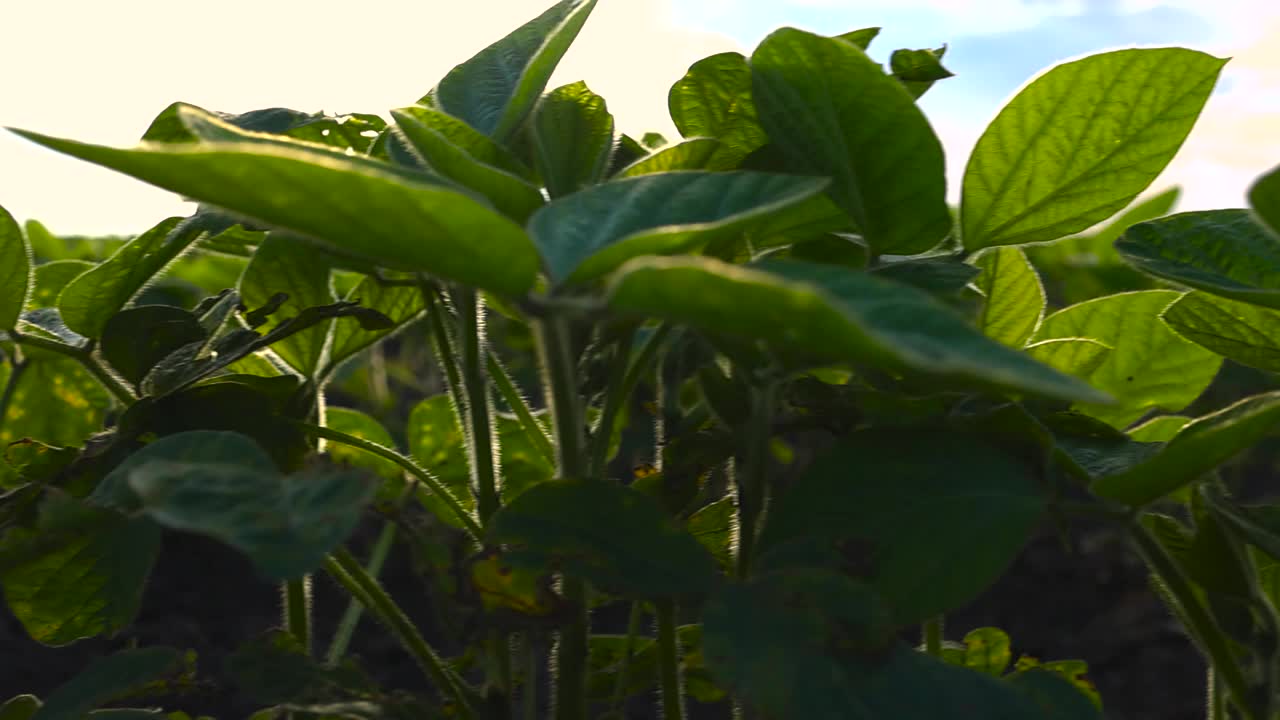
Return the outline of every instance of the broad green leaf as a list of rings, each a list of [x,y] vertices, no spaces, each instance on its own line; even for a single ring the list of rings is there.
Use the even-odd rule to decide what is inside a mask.
[[[898,431],[862,431],[852,434],[822,457],[774,503],[760,545],[762,551],[799,539],[842,542],[857,549],[869,569],[863,579],[887,600],[899,625],[914,623],[957,608],[974,599],[1001,575],[1021,550],[1046,509],[1047,498],[1032,466],[975,438],[958,434],[932,435],[927,453],[919,452],[919,438]]]
[[[556,67],[574,40],[596,4],[596,0],[562,0],[542,14],[450,71],[431,92],[420,100],[420,104],[436,107],[463,120],[476,129],[500,142],[506,141],[523,123],[534,107]]]
[[[867,51],[871,42],[880,34],[882,28],[878,27],[871,27],[852,31],[835,36],[837,38],[844,41],[849,42],[859,47],[862,51]]]
[[[1176,185],[1156,195],[1137,201],[1118,216],[1100,228],[1046,244],[1025,248],[1034,264],[1063,265],[1073,268],[1122,265],[1123,261],[1113,245],[1127,229],[1139,223],[1163,217],[1171,212],[1181,195],[1182,189]]]
[[[143,305],[116,313],[108,318],[103,328],[99,347],[104,358],[123,378],[136,387],[154,366],[174,352],[187,345],[204,341],[208,335],[197,316],[180,308],[162,305]]]
[[[1195,419],[1187,424],[1155,454],[1121,472],[1097,479],[1089,486],[1092,492],[1101,497],[1135,506],[1146,504],[1195,481],[1235,455],[1270,434],[1280,420],[1280,391],[1247,398],[1217,412]]]
[[[518,545],[523,553],[544,562],[552,562],[566,573],[583,577],[604,591],[641,599],[707,592],[714,580],[716,567],[712,556],[692,536],[675,526],[656,501],[637,490],[609,481],[566,480],[542,483],[523,492],[493,516],[487,532],[489,542]]]
[[[15,385],[4,414],[0,421],[0,447],[22,438],[27,437],[55,446],[81,446],[88,437],[102,429],[106,413],[113,406],[110,394],[74,359],[31,350],[28,354],[29,361]]]
[[[64,495],[48,495],[42,506],[36,529],[12,529],[5,535],[0,557],[0,579],[9,608],[34,640],[46,645],[64,646],[89,637],[114,636],[132,623],[139,610],[144,589],[159,550],[161,538],[160,528],[145,518],[131,519],[117,513],[94,509]]]
[[[954,295],[963,291],[970,282],[979,277],[981,271],[973,266],[952,258],[940,259],[925,258],[880,264],[870,269],[871,274],[918,288],[942,297]]]
[[[58,307],[64,321],[70,329],[86,337],[98,338],[110,316],[127,305],[162,270],[196,240],[201,231],[200,224],[175,217],[166,220],[123,246],[109,258],[91,270],[77,277],[64,288],[58,298]]]
[[[402,269],[424,272],[504,294],[520,294],[532,287],[538,268],[537,251],[519,226],[433,176],[380,162],[265,136],[240,142],[169,146],[145,145],[132,151],[85,144],[16,130],[22,136],[53,149],[113,169],[270,226],[324,242],[344,252]],[[503,257],[502,263],[492,263],[492,257]]]
[[[531,180],[535,177],[530,169],[510,151],[483,133],[470,126],[464,121],[437,109],[420,105],[415,105],[392,111],[393,117],[399,115],[409,117],[440,135],[451,145],[461,149],[478,163],[496,168],[526,180]]]
[[[1023,347],[1042,321],[1046,302],[1045,293],[1039,277],[1022,250],[1018,248],[994,248],[980,254],[973,263],[983,271],[975,283],[986,298],[980,318],[979,326],[987,336],[1012,347]]]
[[[614,118],[608,111],[605,99],[591,91],[582,81],[552,90],[542,98],[533,114],[530,132],[536,165],[551,198],[562,197],[600,182],[609,168],[614,148]]]
[[[460,146],[454,144],[443,134],[416,119],[416,108],[405,111],[391,111],[398,129],[426,163],[428,169],[482,195],[507,217],[518,223],[524,223],[533,212],[545,203],[538,188],[524,179],[506,170],[484,163]]]
[[[1100,342],[1085,338],[1063,338],[1040,341],[1027,346],[1025,350],[1034,359],[1065,374],[1089,380],[1111,353],[1111,348]]]
[[[761,122],[773,144],[796,172],[833,178],[828,194],[853,220],[875,253],[914,254],[933,248],[952,230],[953,221],[945,199],[945,178],[942,145],[908,92],[853,44],[784,27],[771,35],[754,52],[751,62],[754,96]]]
[[[238,289],[245,305],[254,308],[267,305],[278,292],[289,295],[272,316],[267,328],[274,329],[296,317],[307,308],[329,305],[337,301],[330,275],[330,266],[321,255],[312,251],[304,241],[272,233],[258,248],[240,280]],[[318,370],[335,323],[333,319],[326,319],[312,327],[292,335],[272,345],[272,350],[302,375],[309,378]]]
[[[1179,336],[1160,320],[1160,314],[1181,295],[1172,290],[1153,290],[1113,295],[1072,306],[1046,317],[1033,340],[1080,338],[1095,340],[1113,349],[1106,359],[1088,378],[1091,385],[1112,395],[1118,402],[1113,407],[1081,406],[1077,408],[1117,427],[1127,426],[1151,410],[1179,411],[1194,401],[1213,379],[1222,363],[1220,357]]]
[[[424,303],[420,289],[416,287],[387,285],[370,276],[366,276],[346,297],[346,301],[359,302],[361,306],[381,313],[395,323],[393,328],[367,331],[356,322],[340,322],[335,325],[329,360],[330,367],[336,367],[372,345],[407,327],[423,314]]]
[[[244,552],[265,576],[278,580],[300,577],[318,567],[333,548],[348,538],[376,487],[363,472],[327,466],[309,466],[290,476],[280,474],[267,454],[251,438],[237,433],[195,431],[171,435],[157,440],[128,458],[127,485],[138,496],[147,515],[164,527],[209,535]],[[187,458],[196,446],[214,445],[220,461],[191,462]]]
[[[33,283],[31,251],[18,224],[4,208],[0,206],[0,329],[9,330],[15,328],[19,316],[26,307]]]
[[[701,331],[769,342],[775,351],[825,362],[844,362],[933,375],[969,386],[980,386],[1070,400],[1107,401],[1104,394],[1036,362],[1024,354],[987,339],[968,325],[965,319],[923,291],[836,266],[773,260],[747,269],[707,258],[645,258],[632,261],[615,275],[609,291],[609,305],[620,311],[692,325]]]
[[[42,704],[36,696],[28,694],[14,696],[0,705],[0,720],[30,720]]]
[[[709,56],[693,64],[684,77],[673,85],[668,94],[668,106],[674,124],[685,138],[705,137],[717,139],[720,143],[708,161],[707,169],[724,170],[738,167],[747,156],[767,143],[768,137],[760,124],[752,94],[752,72],[746,58],[736,51]]]
[[[56,307],[58,297],[64,288],[80,275],[94,268],[95,264],[88,261],[67,259],[43,263],[34,267],[34,284],[26,306],[26,310]]]
[[[786,214],[820,192],[827,183],[823,179],[749,172],[714,173],[706,172],[677,172],[641,176],[608,182],[554,201],[533,215],[528,229],[541,251],[552,280],[561,283],[577,283],[592,280],[636,256],[688,252],[720,239],[735,239],[758,228],[780,229],[792,215]],[[799,212],[793,214],[797,221],[807,219]]]
[[[627,166],[614,175],[617,179],[655,173],[687,170],[702,170],[711,168],[711,159],[721,146],[720,141],[712,138],[692,138],[683,142],[665,147]]]
[[[85,670],[50,693],[31,720],[83,720],[90,711],[159,679],[181,666],[181,653],[165,646],[126,650],[93,660]]]
[[[1280,372],[1280,310],[1224,298],[1197,291],[1185,294],[1165,311],[1161,318],[1178,334],[1213,352],[1245,365],[1273,372]]]
[[[1127,431],[1128,436],[1138,442],[1148,443],[1167,442],[1172,438],[1193,419],[1189,417],[1178,415],[1167,415],[1154,418]]]
[[[327,407],[325,411],[325,427],[395,450],[396,444],[389,432],[378,420],[363,412],[353,409],[338,407]],[[397,464],[359,449],[331,441],[326,448],[327,454],[341,464],[368,469],[385,480],[395,483],[404,478],[404,470]]]
[[[1249,191],[1250,206],[1257,217],[1276,234],[1280,236],[1280,167],[1276,167],[1261,177],[1252,185]]]
[[[1187,137],[1226,61],[1195,51],[1179,48],[1117,50],[1058,65],[1029,83],[1005,106],[978,140],[966,168],[961,198],[962,237],[968,249],[1054,240],[1086,229],[1123,209],[1160,174]]]
[[[1130,227],[1114,246],[1125,260],[1143,272],[1213,294],[1280,310],[1280,239],[1269,233],[1245,210],[1216,210],[1183,213]]]
[[[937,82],[955,75],[942,65],[941,61],[946,51],[946,46],[936,49],[924,49],[914,50],[900,49],[893,52],[890,59],[890,70],[893,77],[903,84],[913,98],[918,99]]]

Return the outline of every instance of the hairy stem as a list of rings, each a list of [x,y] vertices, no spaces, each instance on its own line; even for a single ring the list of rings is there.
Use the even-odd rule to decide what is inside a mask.
[[[537,420],[527,402],[497,355],[490,349],[487,354],[487,367],[489,375],[498,391],[515,414],[526,436],[531,439],[535,447],[547,462],[554,464],[556,460],[553,441],[544,428]]]
[[[662,717],[666,720],[685,720],[685,711],[680,670],[679,643],[677,633],[675,605],[674,601],[663,599],[654,602],[656,618],[660,672],[660,681],[662,704]]]
[[[484,364],[484,330],[481,318],[483,306],[474,290],[458,289],[453,293],[459,316],[459,334],[461,342],[461,369],[466,400],[471,478],[477,501],[477,507],[482,526],[498,508],[500,503],[497,487],[497,470],[495,460],[490,398]]]
[[[309,655],[312,648],[312,634],[311,611],[313,598],[310,576],[287,581],[281,585],[283,616],[285,631],[297,639]]]
[[[330,666],[336,666],[346,654],[357,626],[366,608],[358,599],[352,597],[331,642],[326,657],[326,663]],[[366,566],[366,571],[372,578],[378,578],[394,543],[396,528],[394,522],[385,522]]]

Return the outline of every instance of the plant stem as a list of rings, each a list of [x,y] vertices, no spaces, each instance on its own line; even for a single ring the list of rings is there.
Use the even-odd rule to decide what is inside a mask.
[[[751,394],[751,413],[743,435],[743,445],[739,452],[740,463],[735,474],[738,491],[739,532],[736,563],[736,571],[740,578],[748,578],[753,560],[760,516],[767,501],[767,453],[771,430],[772,415],[776,394],[776,383],[770,382],[762,386],[753,387]]]
[[[526,400],[520,392],[496,353],[491,348],[487,354],[487,367],[489,375],[498,391],[515,414],[524,432],[547,462],[554,464],[556,460],[553,441],[541,423],[538,422]]]
[[[304,577],[287,581],[281,585],[285,631],[296,638],[310,656],[312,646],[312,629],[311,622],[312,586],[309,575]]]
[[[22,333],[15,329],[8,332],[15,344],[28,346],[56,353],[76,360],[106,388],[118,401],[127,406],[133,403],[137,398],[133,391],[111,372],[104,367],[94,356],[91,349],[73,346],[59,341]]]
[[[657,630],[662,706],[662,717],[666,720],[685,720],[685,711],[680,673],[679,645],[677,632],[675,606],[674,600],[663,599],[654,602]]]
[[[477,507],[481,524],[486,524],[488,519],[498,508],[500,502],[497,489],[497,478],[490,398],[483,360],[484,354],[484,330],[481,318],[483,306],[474,290],[459,288],[453,294],[458,313],[461,344],[461,369],[466,397],[471,478],[477,501]]]
[[[625,334],[615,346],[605,397],[605,401],[599,420],[591,438],[591,449],[589,475],[594,478],[603,478],[607,474],[608,454],[617,415],[630,396],[625,391],[625,383],[629,368],[630,351],[635,333],[634,329]]]
[[[538,716],[538,676],[541,665],[541,659],[536,634],[532,631],[526,631],[524,639],[525,661],[526,661],[524,686],[522,699],[523,703],[522,720],[536,720]]]
[[[391,449],[373,442],[328,428],[300,421],[291,421],[300,429],[312,435],[360,449],[395,463],[421,482],[444,501],[476,542],[480,542],[484,532],[473,515],[466,510],[459,501],[439,480],[411,459]]]
[[[1249,704],[1248,686],[1243,673],[1224,635],[1200,600],[1185,573],[1148,529],[1135,519],[1127,527],[1139,553],[1152,571],[1165,586],[1188,625],[1188,631],[1207,658],[1211,668],[1222,681],[1231,700],[1239,710],[1244,720],[1270,720],[1259,716]]]
[[[442,695],[456,704],[464,717],[475,718],[475,712],[463,681],[447,667],[422,636],[418,629],[384,589],[358,562],[345,548],[339,548],[325,560],[324,569],[335,581],[369,609],[371,613],[388,627],[404,649],[410,653],[429,680],[434,683]]]
[[[1207,708],[1206,715],[1207,720],[1227,720],[1226,705],[1220,687],[1220,680],[1214,669],[1211,667],[1206,670],[1206,704]]]
[[[332,667],[337,665],[346,653],[365,608],[359,600],[352,598],[330,644],[326,657],[326,664]],[[396,528],[394,522],[386,522],[383,527],[372,551],[365,570],[373,579],[378,577],[394,543]]]
[[[634,600],[631,605],[624,651],[615,682],[615,686],[610,708],[612,714],[618,714],[629,683],[629,677],[634,651],[635,640],[639,633],[640,623],[643,616],[643,603]]]
[[[922,631],[926,655],[927,654],[934,657],[941,658],[944,638],[944,616],[939,615],[924,621]]]

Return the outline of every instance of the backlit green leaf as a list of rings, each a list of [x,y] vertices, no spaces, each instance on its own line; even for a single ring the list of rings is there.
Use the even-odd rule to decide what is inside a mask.
[[[1146,443],[1167,442],[1172,438],[1193,419],[1186,416],[1176,415],[1167,415],[1154,418],[1131,429],[1127,433],[1133,440]]]
[[[95,267],[94,263],[88,261],[67,259],[43,263],[36,266],[34,270],[34,284],[26,306],[27,310],[56,307],[58,297],[62,290],[76,278]]]
[[[768,227],[776,230],[786,223],[789,211],[820,192],[827,182],[821,179],[750,172],[715,173],[703,172],[682,172],[647,175],[612,181],[556,200],[534,214],[528,229],[541,250],[551,277],[559,282],[583,282],[607,273],[631,258],[642,255],[663,254],[693,251],[717,239],[734,239],[754,229]],[[806,219],[797,212],[796,221]]]
[[[1248,398],[1222,410],[1196,419],[1187,424],[1157,453],[1122,472],[1095,480],[1089,488],[1101,497],[1136,506],[1146,504],[1198,479],[1238,453],[1267,436],[1280,421],[1280,393],[1274,392]]]
[[[710,160],[721,146],[720,142],[712,138],[693,138],[683,142],[665,147],[623,168],[613,177],[622,178],[655,173],[685,170],[702,170],[711,168]]]
[[[113,404],[110,395],[75,359],[34,351],[28,352],[29,363],[23,370],[0,422],[0,448],[25,436],[55,446],[81,446],[90,435],[101,430],[107,412]]]
[[[543,562],[553,562],[566,573],[585,578],[603,590],[631,597],[651,598],[705,592],[715,576],[715,560],[690,534],[676,527],[655,500],[637,490],[609,481],[564,480],[539,484],[523,492],[493,516],[487,532],[489,542],[514,544]]]
[[[1151,410],[1179,411],[1195,400],[1214,378],[1221,363],[1220,357],[1179,336],[1160,320],[1160,314],[1181,295],[1172,290],[1153,290],[1114,295],[1077,304],[1046,317],[1033,339],[1084,338],[1094,340],[1113,349],[1106,359],[1088,378],[1091,385],[1112,395],[1119,402],[1112,407],[1082,406],[1077,408],[1117,427],[1124,427]]]
[[[849,42],[857,46],[864,51],[868,50],[870,44],[880,33],[883,28],[877,27],[871,27],[852,31],[835,36],[839,39]]]
[[[1115,248],[1128,263],[1147,273],[1217,295],[1255,304],[1280,309],[1280,239],[1267,232],[1246,210],[1216,210],[1184,213],[1136,225],[1128,229]]]
[[[1280,236],[1280,166],[1260,177],[1249,190],[1249,199],[1251,207],[1258,218],[1276,234]]]
[[[392,111],[393,117],[397,115],[408,116],[442,136],[453,146],[460,148],[477,162],[503,170],[513,175],[529,180],[534,177],[532,171],[510,151],[488,136],[472,127],[464,121],[437,109],[420,105],[415,105]]]
[[[875,253],[913,254],[935,247],[952,229],[952,217],[945,200],[945,180],[942,145],[908,92],[852,43],[785,28],[770,35],[753,54],[751,64],[755,100],[761,123],[776,147],[797,172],[834,178],[828,194],[854,221]]]
[[[241,277],[238,290],[246,307],[256,308],[267,305],[278,292],[289,296],[272,315],[264,329],[269,331],[294,318],[307,308],[328,305],[337,301],[330,276],[330,266],[323,256],[310,250],[305,242],[286,236],[271,233],[258,248]],[[311,377],[318,368],[336,320],[326,318],[312,327],[289,336],[271,346],[274,352],[305,377]]]
[[[631,262],[616,274],[610,289],[610,305],[618,310],[687,324],[707,332],[767,341],[775,351],[820,362],[848,362],[933,375],[968,386],[987,387],[1064,399],[1106,402],[1106,396],[1075,379],[1067,377],[981,335],[959,315],[922,291],[842,267],[789,261],[769,261],[747,269],[706,258],[643,258]]]
[[[1191,292],[1186,294],[1166,310],[1162,316],[1165,322],[1180,335],[1218,354],[1245,365],[1280,373],[1280,310],[1216,296],[1201,292]]]
[[[1095,231],[1090,231],[1047,244],[1029,247],[1025,249],[1036,266],[1049,265],[1064,265],[1073,268],[1119,265],[1123,262],[1113,245],[1127,229],[1138,223],[1160,218],[1171,212],[1181,195],[1181,187],[1174,186],[1160,193],[1136,202],[1111,221]],[[1063,282],[1071,282],[1076,278],[1066,278]]]
[[[1097,341],[1084,338],[1065,338],[1039,341],[1028,345],[1025,349],[1028,354],[1040,362],[1064,373],[1087,380],[1106,360],[1111,351],[1110,347]]]
[[[1116,50],[1058,65],[1029,83],[1006,105],[982,135],[970,157],[963,182],[961,220],[964,245],[972,251],[983,247],[1049,241],[1084,230],[1116,213],[1143,191],[1167,165],[1187,136],[1213,88],[1225,61],[1196,51],[1178,48]]]
[[[1022,347],[1033,334],[1043,318],[1046,301],[1044,290],[1038,275],[1020,248],[994,248],[981,254],[973,263],[983,271],[975,283],[986,298],[980,319],[980,327],[987,336],[1012,347]]]
[[[520,294],[532,287],[538,267],[537,251],[519,226],[469,196],[448,187],[436,177],[373,160],[261,135],[240,142],[168,146],[146,145],[130,150],[90,145],[17,130],[20,135],[58,151],[111,168],[267,225],[324,242],[342,251],[402,269],[425,272],[501,293]],[[503,257],[502,263],[492,263],[492,257]]]
[[[26,306],[33,283],[31,252],[20,227],[13,218],[4,208],[0,206],[0,329],[13,329],[16,325],[19,316]]]
[[[1009,636],[997,628],[988,627],[972,630],[964,636],[964,666],[997,677],[1001,677],[1012,662]]]
[[[431,92],[420,100],[420,104],[436,107],[463,120],[481,132],[501,142],[505,140],[520,127],[533,108],[558,64],[596,5],[596,0],[563,0],[551,8],[449,72]]]
[[[946,46],[936,49],[924,49],[914,50],[900,49],[893,52],[890,59],[890,70],[893,77],[903,84],[913,98],[919,99],[936,82],[955,75],[942,65],[941,60],[946,51]]]
[[[598,183],[609,169],[614,147],[614,118],[608,111],[605,99],[594,93],[582,81],[555,89],[542,98],[533,115],[531,126],[531,134],[536,164],[550,197],[557,198]]]
[[[180,667],[181,656],[178,651],[162,646],[126,650],[93,660],[86,670],[54,690],[31,720],[83,720],[91,710],[141,687]]]
[[[704,137],[717,139],[721,143],[708,161],[707,169],[715,170],[736,168],[751,153],[765,144],[769,139],[760,124],[752,94],[752,73],[745,57],[739,53],[729,52],[710,56],[694,63],[684,77],[673,85],[668,94],[668,104],[673,123],[685,138]]]
[[[346,301],[358,301],[361,306],[381,313],[393,322],[392,328],[366,330],[357,322],[345,321],[335,324],[329,360],[330,367],[336,367],[377,342],[403,329],[421,316],[424,309],[424,302],[419,287],[388,285],[371,276],[366,276],[346,297]]]
[[[397,445],[389,432],[380,422],[366,413],[354,409],[338,407],[328,407],[325,411],[325,426],[337,431],[395,450]],[[398,464],[356,448],[334,442],[327,445],[326,453],[339,463],[366,468],[385,480],[396,482],[403,478],[404,472]]]

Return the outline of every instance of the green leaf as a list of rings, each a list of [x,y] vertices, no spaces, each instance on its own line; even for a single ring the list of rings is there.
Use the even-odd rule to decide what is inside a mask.
[[[637,490],[609,481],[567,480],[538,484],[522,493],[492,516],[487,541],[514,544],[541,563],[554,563],[567,574],[583,577],[602,590],[629,597],[654,598],[706,592],[715,578],[715,562],[708,551],[686,532],[676,527],[655,500]]]
[[[132,151],[91,145],[15,130],[24,137],[58,151],[111,168],[267,225],[324,242],[342,251],[402,269],[420,271],[500,293],[520,294],[532,287],[538,268],[537,252],[520,227],[469,196],[448,187],[433,176],[373,160],[290,141],[248,135],[234,143],[141,147]],[[491,262],[494,256],[504,258],[502,263]]]
[[[425,307],[421,292],[418,287],[388,285],[378,281],[375,277],[367,276],[344,298],[350,302],[359,302],[361,307],[379,312],[392,321],[393,327],[380,329],[366,329],[356,322],[343,322],[335,324],[330,353],[329,366],[336,367],[376,343],[404,329],[422,316]]]
[[[359,154],[366,154],[374,144],[376,136],[386,128],[386,122],[380,116],[360,113],[335,116],[318,113],[308,113],[280,107],[255,110],[236,115],[224,113],[212,113],[187,103],[178,102],[170,105],[155,118],[143,136],[142,140],[163,143],[185,143],[215,139],[202,134],[208,127],[189,127],[181,112],[181,108],[194,108],[202,113],[214,115],[227,123],[246,131],[285,136],[343,150],[350,148]]]
[[[947,49],[944,45],[937,49],[924,49],[914,50],[900,49],[893,52],[890,59],[890,69],[892,76],[900,82],[915,99],[919,99],[935,82],[955,76],[940,63]]]
[[[608,182],[554,201],[533,215],[528,229],[541,251],[552,279],[562,283],[581,283],[609,272],[627,260],[642,255],[688,252],[720,239],[734,239],[764,226],[776,230],[787,222],[789,210],[800,208],[803,201],[818,194],[827,183],[822,179],[749,172],[714,173],[706,172],[682,172],[647,175]],[[795,212],[797,222],[805,217]]]
[[[972,600],[998,578],[1017,556],[1045,511],[1047,499],[1032,467],[976,438],[958,434],[933,434],[926,453],[919,452],[918,437],[894,431],[863,431],[852,434],[822,457],[775,503],[760,542],[761,551],[803,538],[844,543],[866,557],[868,584],[890,603],[897,624],[911,624],[957,608]]]
[[[676,127],[685,138],[705,137],[717,139],[721,143],[706,164],[708,170],[725,170],[738,167],[747,156],[767,143],[768,137],[760,124],[752,94],[752,72],[746,58],[736,51],[709,56],[693,64],[684,77],[673,85],[668,94],[669,111]]]
[[[64,321],[70,329],[86,337],[98,338],[110,316],[127,305],[160,272],[199,237],[201,229],[198,223],[171,217],[124,245],[109,258],[91,270],[77,277],[63,289],[58,299],[58,307]]]
[[[0,423],[0,447],[25,437],[56,446],[81,446],[86,438],[102,429],[106,413],[113,404],[111,395],[75,359],[34,351],[28,352],[29,364],[23,369]]]
[[[450,71],[428,95],[419,100],[420,104],[436,107],[464,121],[476,129],[500,142],[506,141],[523,123],[534,107],[556,67],[596,5],[596,0],[562,0],[542,14]]]
[[[437,109],[415,104],[392,112],[393,116],[398,114],[410,117],[442,136],[452,145],[462,149],[477,162],[503,170],[515,176],[529,180],[534,178],[532,171],[509,150],[469,125],[464,121]]]
[[[1224,297],[1268,307],[1280,309],[1280,240],[1261,227],[1246,210],[1216,210],[1184,213],[1132,226],[1116,244],[1116,249],[1127,262],[1146,273]]]
[[[1276,234],[1280,236],[1280,167],[1276,167],[1261,177],[1252,185],[1249,191],[1249,200],[1252,210],[1259,219]]]
[[[34,267],[34,284],[26,305],[26,310],[55,308],[60,292],[77,277],[94,268],[95,264],[89,261],[68,259],[42,263]]]
[[[153,681],[180,666],[182,655],[176,650],[162,646],[127,650],[94,660],[87,669],[52,692],[31,720],[81,720],[92,710]]]
[[[980,269],[952,258],[938,259],[926,258],[882,263],[870,269],[871,274],[906,284],[942,297],[954,295],[964,290],[968,284],[980,275]]]
[[[971,250],[992,246],[1050,241],[1088,228],[1123,209],[1159,175],[1183,143],[1214,86],[1225,60],[1182,48],[1116,50],[1058,65],[1024,87],[1001,111],[979,139],[966,168],[961,196],[961,224],[965,247]]]
[[[1030,356],[1040,362],[1068,375],[1087,380],[1100,368],[1110,354],[1112,349],[1106,345],[1097,341],[1085,338],[1063,338],[1041,341],[1028,345],[1025,349]]]
[[[330,266],[322,255],[313,252],[304,241],[272,233],[257,249],[241,277],[238,290],[246,307],[266,306],[278,292],[289,296],[273,315],[274,322],[268,326],[273,329],[298,316],[305,308],[329,305],[338,301],[330,278]],[[273,344],[271,349],[304,377],[312,377],[322,362],[326,344],[333,331],[335,320],[326,319],[307,329],[289,336]]]
[[[1147,443],[1168,442],[1184,427],[1193,419],[1179,415],[1167,415],[1154,418],[1131,429],[1126,433],[1135,441]]]
[[[144,305],[115,313],[108,318],[103,328],[100,346],[103,357],[123,378],[136,387],[153,367],[166,357],[186,345],[206,340],[206,330],[194,314],[180,308],[162,305]]]
[[[1196,419],[1187,424],[1155,454],[1121,472],[1097,479],[1089,486],[1092,492],[1101,497],[1135,506],[1144,505],[1195,481],[1235,455],[1266,437],[1280,421],[1280,391],[1248,398],[1216,412]]]
[[[591,91],[584,82],[579,81],[553,90],[542,98],[533,115],[530,132],[536,165],[551,198],[567,195],[600,182],[610,166],[614,147],[614,118],[608,111],[604,98]]]
[[[1184,295],[1164,312],[1162,319],[1178,334],[1213,352],[1245,365],[1273,372],[1280,372],[1280,310],[1269,308],[1198,292],[1191,292]]]
[[[995,677],[1001,677],[1012,662],[1009,636],[1000,629],[992,627],[974,629],[964,636],[964,666]]]
[[[910,94],[858,48],[847,42],[787,28],[774,32],[753,53],[751,64],[755,100],[761,121],[772,142],[797,172],[834,178],[827,194],[852,218],[875,253],[913,254],[933,248],[952,230],[953,220],[945,199],[945,178],[942,146]]]
[[[269,456],[247,436],[227,432],[193,431],[163,437],[134,454],[115,472],[124,474],[129,488],[138,496],[147,515],[166,527],[212,536],[245,552],[265,576],[277,580],[300,577],[318,567],[329,552],[349,536],[376,488],[362,472],[314,464],[293,475],[280,475]],[[193,452],[203,459],[197,463],[189,460]]]
[[[1061,672],[1047,664],[1040,667],[1017,673],[1008,678],[1008,682],[1031,698],[1040,712],[1034,717],[1044,720],[1103,720],[1103,714],[1091,695],[1091,686],[1087,684],[1082,688],[1078,683],[1086,683]]]
[[[30,720],[42,704],[37,697],[27,694],[14,696],[0,705],[0,720]]]
[[[1112,407],[1082,406],[1077,408],[1118,427],[1126,426],[1151,410],[1179,411],[1194,401],[1213,379],[1222,363],[1220,357],[1177,335],[1160,320],[1159,315],[1181,295],[1172,290],[1152,290],[1107,296],[1075,305],[1046,317],[1034,339],[1084,338],[1095,340],[1113,349],[1106,359],[1088,378],[1091,385],[1112,395],[1119,402]]]
[[[65,495],[49,493],[41,505],[38,523],[34,529],[13,528],[5,535],[0,557],[0,580],[8,606],[33,639],[45,645],[64,646],[91,637],[115,635],[131,624],[139,611],[145,586],[159,551],[161,536],[159,527],[147,519],[131,519],[113,512],[95,509]]]
[[[508,170],[485,163],[462,147],[451,142],[445,134],[418,120],[418,116],[433,114],[431,110],[424,108],[411,108],[404,110],[393,110],[391,114],[396,121],[398,130],[421,156],[426,168],[480,194],[492,203],[494,207],[515,222],[524,223],[533,212],[544,204],[544,199],[536,186]]]
[[[985,338],[960,316],[923,291],[836,266],[788,261],[768,261],[747,269],[707,258],[645,258],[632,261],[615,275],[608,294],[610,306],[620,311],[691,325],[703,331],[769,342],[774,350],[820,362],[846,362],[933,375],[969,386],[986,387],[1064,399],[1107,402],[1104,394],[1033,361],[1024,354]]]
[[[835,37],[844,41],[849,42],[857,46],[863,51],[867,51],[871,42],[880,34],[882,28],[878,27],[870,27],[856,30],[841,34]]]
[[[0,329],[10,330],[16,327],[19,316],[26,306],[33,283],[31,251],[18,224],[4,208],[0,206]]]
[[[1025,248],[1031,258],[1036,265],[1065,265],[1072,269],[1119,265],[1124,263],[1113,245],[1127,229],[1139,223],[1163,217],[1171,212],[1181,195],[1181,187],[1174,186],[1151,197],[1137,201],[1114,219],[1095,231],[1090,231],[1047,244]]]
[[[395,450],[396,443],[387,429],[378,421],[366,413],[353,409],[338,407],[326,407],[325,412],[325,427]],[[398,464],[356,448],[334,442],[327,444],[326,453],[339,463],[369,470],[385,480],[397,483],[404,477],[404,472]]]
[[[1023,347],[1042,321],[1046,304],[1045,292],[1038,275],[1022,250],[1018,248],[994,248],[980,254],[973,262],[983,272],[975,284],[986,298],[980,319],[979,326],[987,336],[1012,347]]]
[[[693,138],[683,142],[665,147],[630,164],[617,172],[613,177],[618,179],[656,173],[686,170],[702,170],[711,168],[711,160],[722,145],[719,140],[711,138]]]

